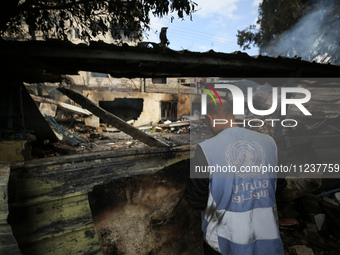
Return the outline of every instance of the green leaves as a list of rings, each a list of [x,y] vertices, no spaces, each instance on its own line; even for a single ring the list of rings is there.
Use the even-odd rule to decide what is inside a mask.
[[[143,30],[149,30],[150,12],[154,15],[159,17],[163,17],[171,12],[175,12],[179,18],[192,14],[196,5],[192,0],[62,0],[28,0],[21,1],[16,5],[11,4],[3,5],[7,8],[0,9],[0,24],[0,29],[1,36],[5,36],[7,31],[19,31],[21,27],[28,26],[32,34],[37,35],[41,35],[45,38],[59,38],[67,40],[71,31],[76,30],[82,40],[88,41],[100,35],[105,35],[109,33],[114,36],[123,36],[135,39],[139,37]],[[23,37],[31,37],[27,33],[20,36]],[[6,16],[5,13],[10,14]]]
[[[238,39],[238,45],[244,49],[249,49],[251,45],[261,47],[267,44],[283,33],[288,30],[306,13],[308,5],[308,0],[263,0],[259,7],[259,17],[257,23],[261,27],[257,30],[255,25],[251,25],[243,30],[239,31],[237,35]]]
[[[250,25],[249,27],[243,30],[238,30],[237,39],[237,44],[241,46],[243,50],[250,49],[252,44],[254,46],[262,44],[261,43],[261,38],[262,40],[261,33],[258,29],[257,30],[255,25]]]
[[[259,46],[261,54],[273,56],[278,55],[290,57],[298,56],[307,61],[314,61],[330,63],[340,63],[340,1],[336,0],[321,1],[313,0],[263,0],[259,7],[258,29],[253,25],[238,32],[237,36],[239,45],[244,49],[248,49],[252,46]]]

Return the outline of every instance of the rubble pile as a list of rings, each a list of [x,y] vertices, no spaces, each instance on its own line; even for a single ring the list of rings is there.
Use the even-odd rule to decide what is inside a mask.
[[[65,129],[64,133],[72,134],[72,137],[77,137],[79,138],[78,142],[74,142],[74,139],[65,138],[65,135],[59,135],[56,129],[57,137],[61,139],[59,142],[51,143],[45,140],[43,144],[33,144],[32,157],[45,157],[65,155],[95,151],[116,150],[120,149],[139,148],[147,146],[138,140],[108,125],[102,124],[97,128],[86,125],[78,116],[72,121],[67,121],[55,120],[61,128]],[[170,146],[176,146],[190,143],[190,122],[186,121],[180,121],[176,122],[158,124],[138,127],[139,129],[160,141],[162,141]]]
[[[284,196],[285,191],[282,192],[284,193],[279,195],[277,200],[278,206],[280,232],[285,249],[285,254],[296,255],[331,255],[340,254],[340,210],[339,201],[336,200],[334,194],[329,194],[326,196],[310,193],[306,193],[302,196],[296,199],[289,201],[289,196]]]

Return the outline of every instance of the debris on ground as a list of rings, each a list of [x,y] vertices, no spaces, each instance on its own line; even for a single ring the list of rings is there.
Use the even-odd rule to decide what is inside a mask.
[[[331,187],[327,185],[327,179],[316,179],[312,180],[306,179],[286,178],[289,190],[285,190],[278,198],[277,203],[278,207],[280,232],[285,250],[286,255],[331,255],[340,254],[340,191],[339,186]],[[52,128],[62,136],[59,142],[53,143],[46,141],[41,144],[32,144],[32,157],[47,157],[71,154],[76,154],[97,151],[113,150],[138,149],[149,145],[135,139],[109,124],[102,124],[97,128],[86,125],[84,120],[88,115],[81,113],[78,108],[76,112],[68,106],[62,109],[57,103],[57,108],[46,105],[41,107],[42,111],[50,112],[54,117],[46,116]],[[134,126],[138,130],[170,146],[175,146],[200,142],[209,138],[213,135],[205,123],[205,119],[198,116],[187,116],[175,121],[163,120],[158,123],[151,122],[141,126]],[[274,129],[269,125],[261,126],[261,132],[273,136]],[[306,152],[310,146],[303,144],[296,150]],[[153,217],[151,221],[156,225],[163,221]],[[294,151],[293,156],[301,158],[300,154]],[[135,122],[131,120],[126,124],[133,126]],[[259,131],[258,128],[249,127],[247,128]],[[307,155],[314,155],[308,151]],[[303,193],[301,187],[305,188]],[[246,123],[250,120],[246,118]],[[50,104],[51,102],[43,101]],[[290,153],[287,157],[291,157]]]
[[[138,140],[133,138],[108,124],[103,123],[97,128],[85,124],[85,120],[86,116],[78,113],[73,113],[67,112],[63,109],[58,108],[54,117],[46,115],[45,118],[59,139],[59,142],[53,143],[35,144],[36,149],[32,151],[32,157],[45,157],[83,153],[94,151],[116,150],[120,149],[139,148],[144,146],[148,146]],[[163,121],[157,124],[139,126],[138,129],[155,139],[170,146],[176,146],[190,143],[190,121],[182,119],[177,121]],[[130,125],[134,125],[134,119],[126,122]]]
[[[324,197],[319,197],[313,193],[309,193],[292,201],[287,201],[285,196],[278,196],[278,203],[279,221],[280,233],[285,249],[285,254],[294,255],[331,255],[340,254],[340,233],[339,229],[340,219],[340,206],[328,202],[334,200],[334,194],[330,194]],[[321,190],[313,192],[314,193],[318,192]]]

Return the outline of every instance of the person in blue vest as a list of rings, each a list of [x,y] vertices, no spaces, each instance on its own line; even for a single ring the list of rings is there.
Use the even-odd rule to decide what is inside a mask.
[[[274,140],[269,136],[234,125],[235,121],[231,108],[227,101],[223,100],[223,107],[208,103],[206,119],[215,136],[197,145],[195,155],[190,164],[191,177],[187,184],[185,195],[186,200],[193,208],[202,210],[202,228],[204,236],[204,254],[243,255],[251,254],[256,255],[282,255],[284,251],[279,231],[275,193],[277,181],[275,173],[264,172],[260,171],[264,167],[277,166],[277,148]],[[224,124],[214,125],[214,119],[225,119]]]

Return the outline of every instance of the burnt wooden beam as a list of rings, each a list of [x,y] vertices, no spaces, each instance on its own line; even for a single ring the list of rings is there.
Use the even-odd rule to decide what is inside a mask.
[[[84,108],[88,110],[98,117],[102,119],[104,122],[113,126],[125,133],[142,142],[150,146],[157,147],[168,147],[170,146],[143,132],[127,123],[123,120],[109,112],[98,106],[90,100],[76,91],[62,87],[61,86],[58,90],[80,105]]]
[[[171,148],[148,147],[137,149],[112,150],[108,151],[94,152],[37,159],[20,162],[15,162],[11,163],[11,184],[12,192],[16,194],[13,198],[13,202],[17,202],[21,201],[27,205],[48,201],[53,197],[63,196],[87,192],[95,185],[114,179],[136,175],[152,173],[183,160],[189,159],[191,155],[191,145],[185,145]],[[36,187],[36,179],[41,179],[39,188]],[[23,182],[27,184],[24,189],[22,188],[24,184],[20,182]]]
[[[31,94],[32,99],[37,102],[42,103],[54,104],[64,110],[69,111],[80,114],[84,114],[84,115],[88,116],[92,115],[92,113],[85,109],[69,104],[62,102],[57,101],[50,98],[47,98],[34,95]]]
[[[114,77],[136,78],[165,77],[221,77],[238,78],[271,77],[340,77],[340,66],[314,63],[295,58],[256,56],[250,56],[243,52],[228,53],[219,53],[211,51],[205,53],[185,51],[176,51],[166,48],[155,47],[151,48],[131,47],[126,45],[118,46],[97,42],[91,42],[90,45],[80,44],[76,45],[69,42],[51,41],[18,42],[0,41],[0,54],[2,61],[7,64],[2,70],[7,74],[16,75],[20,74],[23,80],[33,82],[42,80],[47,72],[58,74],[76,74],[79,70],[105,73],[109,73]],[[49,76],[44,79],[60,79],[61,75]]]

